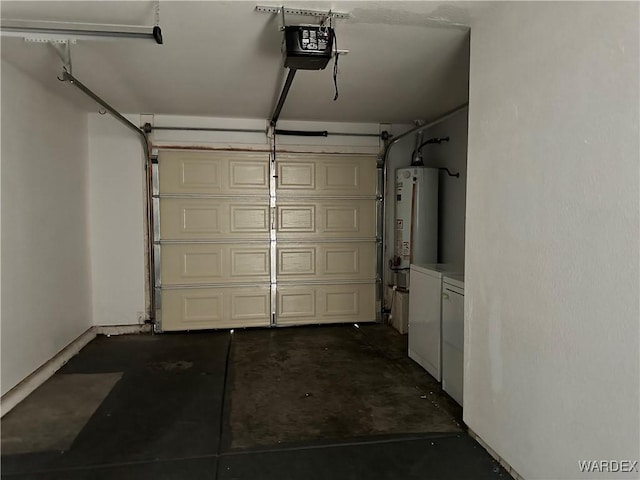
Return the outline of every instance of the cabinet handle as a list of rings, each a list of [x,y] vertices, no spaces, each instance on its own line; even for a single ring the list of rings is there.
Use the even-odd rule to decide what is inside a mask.
[[[449,295],[446,293],[442,293],[442,298],[445,299],[449,299]]]

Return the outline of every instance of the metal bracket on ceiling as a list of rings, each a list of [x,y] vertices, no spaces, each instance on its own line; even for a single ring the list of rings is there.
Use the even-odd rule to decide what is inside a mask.
[[[347,12],[338,12],[331,10],[326,11],[322,10],[297,9],[293,8],[287,8],[283,6],[268,6],[256,5],[255,10],[262,13],[278,14],[278,30],[284,31],[286,25],[285,14],[293,15],[306,16],[322,17],[321,25],[325,25],[333,19],[346,19],[351,18],[351,14]],[[336,54],[345,55],[349,53],[349,50],[340,49],[336,49],[332,52],[332,56]]]
[[[347,19],[351,17],[351,14],[347,12],[338,12],[331,10],[316,10],[297,8],[290,8],[282,6],[271,6],[257,5],[255,10],[259,12],[264,13],[287,15],[309,16],[320,17],[327,19],[331,18],[338,19]]]
[[[61,41],[55,41],[49,40],[48,42],[54,49],[62,61],[65,69],[68,73],[72,74],[72,67],[70,42],[69,40]]]

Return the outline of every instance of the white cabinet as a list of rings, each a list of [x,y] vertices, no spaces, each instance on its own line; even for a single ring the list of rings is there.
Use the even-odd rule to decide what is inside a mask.
[[[442,389],[462,406],[463,400],[463,371],[464,317],[464,282],[462,276],[454,275],[443,277],[442,303]]]
[[[441,332],[442,279],[444,272],[458,272],[460,268],[449,264],[437,264],[417,265],[411,264],[410,271],[408,355],[431,374],[437,381],[441,381],[441,345],[442,341]]]

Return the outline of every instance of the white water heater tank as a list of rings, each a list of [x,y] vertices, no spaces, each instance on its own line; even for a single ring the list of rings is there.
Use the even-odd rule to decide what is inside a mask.
[[[394,270],[408,272],[410,264],[421,264],[438,263],[438,169],[423,167],[407,167],[396,169],[395,236],[395,261]]]

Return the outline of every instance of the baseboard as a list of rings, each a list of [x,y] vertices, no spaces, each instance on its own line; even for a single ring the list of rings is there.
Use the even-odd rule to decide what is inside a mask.
[[[118,335],[144,333],[152,331],[150,325],[116,325],[114,326],[94,326],[90,328],[74,340],[52,358],[23,380],[0,398],[0,416],[4,416],[29,395],[53,375],[84,347],[98,335]]]
[[[52,358],[32,373],[0,398],[0,415],[4,416],[41,385],[74,356],[85,346],[97,336],[93,326],[91,327],[64,348]]]
[[[502,467],[512,476],[514,480],[524,480],[524,478],[500,456],[478,435],[470,429],[468,429],[468,434],[482,446],[495,460],[499,462]]]
[[[150,324],[136,324],[132,325],[118,325],[96,326],[93,327],[97,335],[124,335],[128,334],[149,333],[152,331]]]

